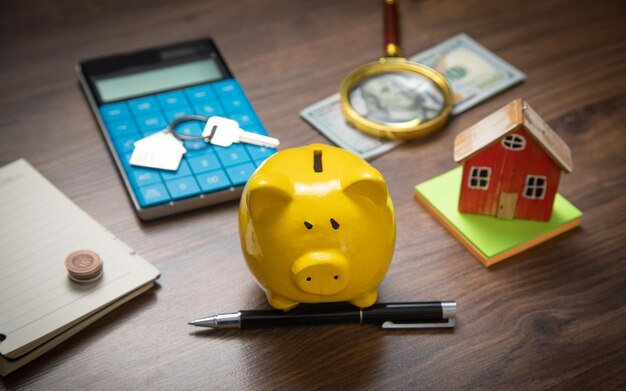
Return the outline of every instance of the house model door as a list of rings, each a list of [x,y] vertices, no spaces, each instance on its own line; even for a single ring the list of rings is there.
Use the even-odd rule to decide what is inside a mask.
[[[511,193],[501,192],[499,198],[499,203],[497,215],[498,218],[507,219],[513,219],[515,215],[517,199],[519,194],[515,193]]]

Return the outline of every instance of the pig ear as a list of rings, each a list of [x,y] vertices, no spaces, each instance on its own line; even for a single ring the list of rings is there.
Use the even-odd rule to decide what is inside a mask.
[[[267,174],[252,179],[248,184],[249,188],[247,198],[249,210],[253,218],[258,218],[264,211],[274,207],[288,204],[293,198],[293,187],[287,178],[281,175],[275,175]]]
[[[344,192],[350,195],[356,195],[364,197],[378,205],[385,205],[387,202],[388,192],[386,184],[381,174],[377,173],[366,172],[352,182],[343,184],[344,186]]]

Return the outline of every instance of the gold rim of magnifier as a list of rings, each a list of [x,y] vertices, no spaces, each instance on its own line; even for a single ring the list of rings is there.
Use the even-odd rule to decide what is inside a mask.
[[[403,58],[398,57],[394,58],[385,57],[376,62],[366,64],[356,69],[344,79],[340,87],[340,105],[345,118],[357,129],[367,134],[381,138],[404,140],[408,140],[426,136],[442,128],[449,118],[452,108],[452,93],[449,84],[443,75],[437,71],[427,66],[411,62]],[[435,83],[442,93],[444,105],[439,115],[425,122],[419,119],[400,123],[380,123],[372,121],[358,113],[349,102],[349,95],[351,91],[360,81],[369,76],[392,72],[402,72],[422,75]]]

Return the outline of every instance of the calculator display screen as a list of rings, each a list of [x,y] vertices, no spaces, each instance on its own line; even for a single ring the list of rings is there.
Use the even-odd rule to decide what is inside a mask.
[[[94,82],[101,98],[104,103],[122,99],[144,95],[157,92],[201,83],[205,83],[223,78],[224,76],[215,59],[210,58],[195,61],[132,74],[127,74],[122,76],[98,78]]]

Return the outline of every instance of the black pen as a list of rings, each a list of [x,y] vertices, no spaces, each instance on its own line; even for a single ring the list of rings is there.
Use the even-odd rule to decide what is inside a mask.
[[[363,309],[347,305],[323,305],[298,307],[287,312],[276,310],[244,310],[232,313],[214,315],[206,318],[198,319],[188,323],[194,326],[218,329],[235,328],[241,329],[283,326],[313,325],[335,323],[382,323],[382,329],[412,329],[453,328],[455,325],[456,301],[451,301],[437,302],[379,303],[367,308]]]

